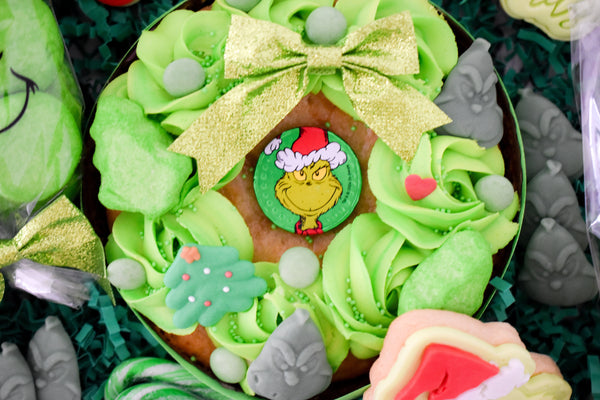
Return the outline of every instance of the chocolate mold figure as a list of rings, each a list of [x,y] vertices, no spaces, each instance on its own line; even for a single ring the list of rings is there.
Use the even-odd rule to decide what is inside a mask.
[[[5,342],[1,344],[2,351],[0,354],[0,400],[35,400],[36,396],[33,378],[29,366],[16,345],[12,343]]]
[[[79,379],[79,372],[76,354],[68,334],[57,317],[51,316],[46,318],[45,323],[34,335],[29,344],[28,359],[34,377],[38,400],[79,400],[81,396],[81,389]]]
[[[451,71],[446,80],[441,93],[434,102],[454,121],[435,130],[439,133],[475,139],[481,146],[488,148],[494,146],[499,143],[503,135],[503,113],[497,103],[496,86],[498,79],[494,71],[492,59],[488,51],[490,43],[478,37],[473,43],[459,58],[456,67]]]
[[[515,109],[516,115],[521,129],[526,161],[526,171],[528,176],[534,176],[544,168],[548,160],[554,160],[561,163],[564,172],[572,182],[583,174],[582,138],[580,133],[574,129],[569,121],[559,108],[544,97],[534,93],[529,89],[525,89],[520,92],[522,97]]]
[[[544,304],[568,307],[583,303],[595,297],[598,291],[593,267],[587,260],[583,251],[566,229],[561,226],[552,218],[543,218],[539,227],[534,233],[526,249],[523,269],[518,278],[526,293],[533,299]]]

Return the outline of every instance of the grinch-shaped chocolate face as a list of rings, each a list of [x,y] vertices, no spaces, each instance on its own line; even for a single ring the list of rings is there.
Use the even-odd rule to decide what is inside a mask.
[[[522,90],[521,99],[515,109],[523,138],[526,161],[526,171],[528,176],[533,177],[544,168],[548,160],[554,160],[560,162],[563,170],[570,180],[575,180],[583,174],[583,163],[582,140],[581,134],[574,129],[564,114],[552,103],[542,96],[536,94],[529,90]]]
[[[488,52],[490,44],[482,39],[477,39],[465,53],[459,57],[458,62],[447,78],[440,95],[433,101],[454,121],[435,130],[443,134],[470,138],[476,140],[480,146],[488,148],[499,143],[503,135],[503,112],[497,104],[495,85],[498,79],[493,69],[492,59]]]
[[[30,369],[26,361],[19,351],[16,345],[6,342],[2,344],[2,351],[0,355],[0,400],[36,400],[35,389]]]
[[[593,268],[586,258],[582,250],[572,237],[569,232],[550,218],[544,218],[530,240],[526,250],[523,270],[519,276],[519,280],[524,289],[530,297],[544,304],[560,306],[573,306],[591,300],[596,296],[598,289]]]
[[[275,192],[276,197],[284,207],[301,217],[301,230],[316,229],[318,226],[317,221],[318,217],[330,209],[336,204],[342,193],[342,187],[339,181],[331,172],[331,168],[328,161],[320,160],[298,171],[286,172],[276,185]]]
[[[573,236],[582,249],[586,249],[588,245],[585,222],[582,217],[576,194],[567,177],[562,171],[561,163],[554,161],[548,161],[546,167],[530,180],[527,185],[526,209],[521,236],[522,241],[527,242],[537,228],[541,220],[546,217],[553,218]]]
[[[79,372],[76,354],[69,337],[59,319],[53,316],[46,318],[45,323],[34,335],[29,344],[28,360],[35,379],[38,400],[54,400],[58,399],[71,400],[77,400],[81,398],[81,390],[79,380]]]
[[[248,384],[256,393],[270,400],[304,400],[310,398],[326,389],[331,381],[332,370],[327,361],[323,339],[315,323],[311,320],[309,312],[303,309],[297,309],[292,315],[281,323],[270,336],[258,357],[250,366],[247,373]]]

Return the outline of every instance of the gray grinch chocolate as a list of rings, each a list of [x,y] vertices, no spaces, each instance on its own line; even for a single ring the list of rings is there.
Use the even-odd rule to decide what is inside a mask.
[[[293,314],[282,322],[273,332],[267,341],[258,357],[250,365],[247,374],[248,386],[259,395],[271,400],[306,400],[322,392],[329,386],[332,376],[332,370],[327,361],[324,343],[319,330],[312,320],[308,311],[303,309],[297,309]]]
[[[29,344],[28,359],[34,377],[38,400],[79,400],[81,396],[81,389],[79,379],[79,372],[76,354],[69,336],[58,318],[50,316],[45,319],[45,324],[35,333]]]
[[[568,178],[562,170],[562,165],[558,162],[550,160],[546,162],[546,166],[528,182],[527,187],[525,213],[521,236],[522,241],[527,242],[543,218],[549,217],[555,220],[570,233],[582,249],[586,249],[588,245],[585,222],[582,217],[576,194]]]
[[[583,251],[566,229],[559,225],[554,219],[544,218],[530,240],[525,253],[523,269],[518,278],[520,283],[525,291],[532,299],[548,305],[568,307],[583,303],[594,298],[598,291],[595,275],[592,265],[587,261]]]
[[[528,176],[534,176],[545,167],[546,161],[553,160],[560,162],[564,172],[570,180],[574,180],[581,176],[583,171],[582,135],[574,129],[564,114],[551,102],[542,96],[534,93],[529,89],[525,89],[520,92],[521,98],[515,109],[523,140],[526,162],[526,171]]]
[[[497,103],[496,90],[497,76],[494,71],[492,59],[488,52],[490,45],[486,40],[479,38],[459,57],[457,64],[448,76],[440,94],[434,101],[454,122],[436,129],[437,133],[470,138],[476,140],[480,146],[488,148],[494,146],[499,143],[503,135],[503,113]]]
[[[0,400],[35,400],[36,396],[33,378],[29,366],[16,345],[12,343],[5,342],[1,344],[2,351],[0,354]]]

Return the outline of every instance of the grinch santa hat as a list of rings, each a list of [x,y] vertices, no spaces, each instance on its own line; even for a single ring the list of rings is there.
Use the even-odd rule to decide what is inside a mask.
[[[288,172],[298,171],[320,160],[328,161],[332,170],[345,163],[347,159],[346,153],[342,151],[339,143],[334,142],[330,143],[328,139],[328,132],[322,128],[314,127],[299,127],[299,138],[292,144],[291,148],[286,148],[278,152],[275,164],[278,168]],[[265,150],[265,154],[269,155],[276,150],[278,150],[282,140],[278,137],[269,144]]]

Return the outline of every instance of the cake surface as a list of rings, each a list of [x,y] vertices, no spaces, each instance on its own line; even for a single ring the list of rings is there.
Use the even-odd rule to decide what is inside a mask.
[[[474,139],[444,135],[420,131],[410,157],[398,155],[398,147],[411,149],[408,138],[391,139],[376,129],[370,129],[360,120],[374,118],[386,125],[391,115],[362,110],[357,99],[348,95],[342,72],[305,72],[308,82],[296,103],[251,146],[237,147],[246,137],[226,128],[223,143],[230,151],[207,156],[215,164],[235,165],[226,175],[201,176],[214,166],[171,151],[175,138],[185,138],[202,117],[229,128],[232,115],[221,105],[258,78],[231,80],[223,76],[231,49],[231,31],[244,38],[243,26],[251,17],[277,32],[283,27],[291,32],[304,32],[304,24],[316,5],[293,2],[260,2],[246,14],[223,1],[216,1],[210,10],[196,12],[204,3],[185,3],[192,8],[170,12],[154,29],[143,34],[137,46],[137,59],[128,66],[127,72],[115,78],[100,97],[91,134],[96,142],[95,164],[103,176],[99,198],[107,208],[119,211],[106,249],[109,260],[133,259],[144,271],[146,279],[136,287],[121,288],[121,294],[132,308],[142,314],[175,352],[207,373],[219,375],[209,359],[215,347],[222,347],[251,365],[247,375],[239,381],[242,391],[269,397],[260,385],[247,381],[263,368],[265,354],[281,352],[281,342],[301,342],[281,333],[284,322],[297,314],[299,334],[312,331],[304,347],[283,352],[284,357],[320,359],[321,391],[333,380],[343,380],[363,374],[380,351],[388,326],[398,314],[417,308],[442,308],[474,315],[483,303],[489,277],[501,275],[512,250],[511,242],[517,233],[521,169],[518,140],[507,99],[499,89],[498,102],[504,112],[502,123],[504,137],[498,146],[480,147]],[[466,46],[461,31],[456,42],[451,27],[429,2],[340,1],[335,6],[348,22],[347,35],[370,29],[370,24],[407,14],[419,61],[419,72],[383,78],[402,93],[420,93],[419,104],[432,104]],[[343,193],[312,221],[283,201],[274,186],[270,206],[262,205],[263,187],[257,184],[260,159],[270,164],[265,180],[278,182],[312,168],[310,178],[317,182],[320,170],[331,183],[337,174]],[[286,150],[308,157],[311,152],[294,152],[306,127],[333,134],[313,148],[315,152],[341,142],[333,156],[322,155],[286,170],[284,157]],[[204,87],[170,93],[176,84],[168,80],[167,68],[182,58],[194,59],[206,73]],[[490,211],[475,187],[486,176],[507,176],[514,190],[510,203],[498,211]],[[285,253],[297,248],[309,249],[322,269],[315,274],[290,273],[313,260],[302,253],[283,263]],[[283,228],[267,214],[279,204],[299,220],[292,229]],[[337,225],[328,226],[326,215],[345,205],[351,208]],[[360,173],[342,179],[340,171],[352,163]],[[249,107],[252,122],[264,115],[265,109]],[[278,140],[293,130],[288,144],[275,148]],[[395,28],[386,28],[408,40],[412,34]],[[202,184],[216,177],[219,183],[207,190]],[[334,384],[323,396],[332,398],[338,395]],[[357,201],[344,202],[344,193],[354,193]],[[452,238],[464,231],[472,242]],[[372,45],[387,38],[380,31]],[[347,187],[360,181],[359,190]],[[243,160],[234,155],[243,152]]]

